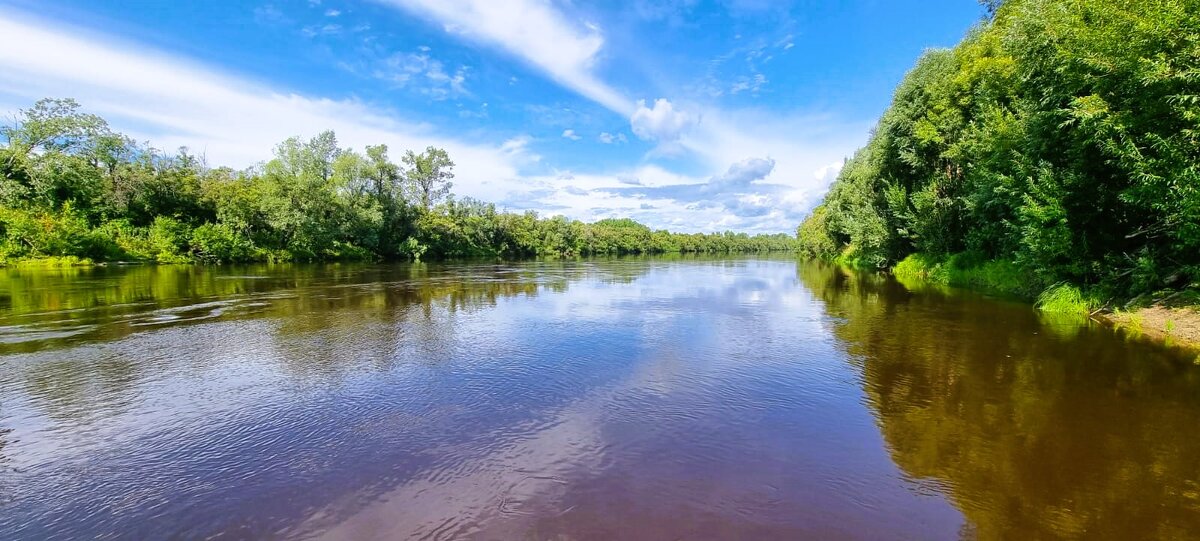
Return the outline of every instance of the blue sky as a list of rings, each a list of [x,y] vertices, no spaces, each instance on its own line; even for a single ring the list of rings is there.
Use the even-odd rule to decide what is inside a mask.
[[[976,0],[720,0],[647,0],[582,2],[577,0],[267,0],[207,2],[0,0],[0,33],[8,44],[0,50],[0,110],[9,116],[41,97],[73,97],[126,133],[165,149],[186,146],[204,155],[211,165],[250,166],[269,157],[273,145],[287,137],[334,129],[345,148],[386,142],[397,159],[404,149],[444,146],[457,163],[454,193],[494,202],[508,210],[531,210],[590,221],[610,217],[632,217],[650,225],[680,231],[791,232],[824,191],[846,157],[863,144],[899,80],[925,48],[951,46],[983,16]]]

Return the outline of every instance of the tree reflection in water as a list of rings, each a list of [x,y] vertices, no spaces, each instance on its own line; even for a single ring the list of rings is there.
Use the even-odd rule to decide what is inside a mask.
[[[1132,340],[1086,322],[1041,319],[1027,305],[991,300],[975,294],[944,290],[919,292],[879,275],[855,273],[813,262],[798,265],[800,278],[826,306],[834,332],[862,372],[864,391],[895,462],[916,481],[935,483],[968,518],[971,535],[982,539],[1192,539],[1200,529],[1200,440],[1195,433],[1200,424],[1200,369],[1184,353]]]

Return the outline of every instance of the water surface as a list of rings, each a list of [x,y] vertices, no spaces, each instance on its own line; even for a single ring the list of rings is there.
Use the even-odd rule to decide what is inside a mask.
[[[110,538],[492,539],[1189,539],[1200,531],[1200,370],[1186,354],[1073,320],[1045,319],[1024,305],[966,293],[905,286],[885,278],[788,260],[664,258],[499,264],[156,267],[0,271],[0,537],[18,539]]]

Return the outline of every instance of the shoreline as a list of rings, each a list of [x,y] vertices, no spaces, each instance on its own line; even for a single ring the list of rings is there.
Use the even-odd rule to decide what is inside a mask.
[[[1105,325],[1131,333],[1136,336],[1142,336],[1170,347],[1179,347],[1200,352],[1200,306],[1190,305],[1173,306],[1161,304],[1152,305],[1128,311],[1104,311],[1090,317]],[[1200,356],[1196,362],[1200,365]]]
[[[1016,299],[1041,312],[1075,314],[1109,327],[1171,347],[1180,347],[1200,354],[1200,291],[1193,287],[1134,298],[1120,307],[1111,306],[1111,301],[1100,302],[1082,293],[1078,288],[1065,284],[1054,286],[1039,294],[1029,288],[1029,284],[1021,280],[1015,268],[1004,262],[992,261],[976,266],[960,268],[951,260],[938,261],[915,254],[892,267],[881,270],[901,282],[914,280],[929,284],[985,293],[996,293]],[[1047,301],[1046,293],[1057,290],[1075,294],[1060,303]]]

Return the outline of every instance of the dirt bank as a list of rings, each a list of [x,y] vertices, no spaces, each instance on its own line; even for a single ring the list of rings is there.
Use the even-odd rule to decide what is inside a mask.
[[[1200,349],[1200,306],[1168,302],[1157,302],[1151,305],[1126,311],[1109,312],[1098,314],[1097,317],[1117,327],[1134,332],[1142,333],[1152,338],[1163,340],[1170,344]]]

